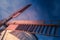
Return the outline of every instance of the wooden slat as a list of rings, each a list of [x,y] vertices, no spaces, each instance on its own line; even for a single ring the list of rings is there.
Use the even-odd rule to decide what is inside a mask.
[[[46,36],[47,35],[47,31],[49,27],[47,26],[45,27],[47,27],[45,31]]]
[[[44,25],[43,28],[41,32],[43,34],[45,27]]]
[[[31,24],[27,30],[29,33],[32,26]]]
[[[46,34],[49,35],[50,35],[50,31],[52,27],[50,25],[49,27]]]
[[[32,25],[29,31],[32,32],[33,32],[33,31],[35,27],[36,26]]]
[[[33,32],[36,32],[39,26],[40,25],[34,25],[35,27],[33,30]]]
[[[47,34],[51,35],[51,32],[53,27],[50,27],[49,33]]]
[[[43,31],[41,30],[45,27],[42,26],[39,32],[39,33],[43,34],[41,32]]]
[[[39,33],[41,28],[43,27],[39,26],[38,33]]]
[[[56,25],[54,28],[54,31],[53,35],[56,35],[57,27]]]

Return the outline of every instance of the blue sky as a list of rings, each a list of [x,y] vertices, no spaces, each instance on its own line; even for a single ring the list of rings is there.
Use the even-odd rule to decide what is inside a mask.
[[[59,0],[54,0],[56,1],[52,0],[0,0],[0,13],[1,17],[0,15],[1,18],[0,19],[2,19],[6,18],[13,13],[19,9],[23,8],[24,6],[30,3],[33,5],[24,12],[22,13],[24,14],[22,14],[16,18],[13,19],[16,20],[44,20],[48,22],[50,20],[60,20],[60,5]]]
[[[60,20],[60,1],[58,0],[0,0],[0,20],[1,20],[8,17],[10,15],[19,9],[23,8],[24,6],[31,3],[33,5],[25,11],[22,13],[24,14],[22,14],[16,18],[12,19],[13,20],[46,20],[46,23],[48,23],[48,20]],[[42,38],[44,37],[42,37],[41,40],[44,40]],[[59,21],[59,23],[60,23],[60,22]],[[52,39],[52,38],[51,37],[51,39]]]

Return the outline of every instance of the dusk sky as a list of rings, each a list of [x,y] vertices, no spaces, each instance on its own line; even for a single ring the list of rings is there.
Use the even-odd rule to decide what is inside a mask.
[[[12,22],[13,20],[45,20],[46,21],[46,23],[49,23],[47,21],[49,21],[49,20],[56,20],[57,21],[57,20],[60,20],[60,1],[59,0],[0,0],[0,20],[4,19],[4,18],[7,18],[9,15],[13,14],[15,12],[18,10],[24,7],[24,6],[26,6],[27,4],[32,4],[32,6],[30,7],[19,16],[17,18],[12,19]],[[51,38],[50,37],[45,37],[40,35],[41,37],[40,37],[40,40],[46,39],[45,40],[53,40],[53,39],[55,40],[54,37],[51,37]],[[58,24],[57,22],[56,24]],[[60,23],[60,22],[59,22]],[[50,39],[49,38],[50,38]],[[57,39],[57,38],[56,39]]]

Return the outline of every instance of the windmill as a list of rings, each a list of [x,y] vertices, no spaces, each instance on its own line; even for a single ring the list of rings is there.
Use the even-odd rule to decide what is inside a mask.
[[[32,34],[43,34],[43,35],[47,35],[47,36],[59,36],[59,35],[56,35],[58,27],[59,28],[59,25],[56,25],[56,24],[40,24],[41,23],[41,21],[40,22],[33,21],[33,22],[31,21],[30,22],[24,24],[25,23],[21,24],[16,22],[16,23],[11,23],[12,24],[15,25],[15,24],[19,24],[17,27],[16,26],[11,26],[12,27],[14,28],[14,30],[24,31],[24,32],[32,33]],[[7,28],[7,29],[12,29],[12,28],[10,28],[10,26],[8,27],[8,26],[10,23],[7,25],[7,22],[9,22],[11,19],[17,17],[18,15],[22,14],[22,12],[23,12],[32,5],[31,4],[29,4],[20,10],[19,10],[11,15],[11,16],[8,17],[9,17],[3,20],[0,22],[0,28],[2,25],[4,25],[5,29],[0,30],[1,33],[4,30]],[[31,24],[30,22],[32,22]],[[30,23],[29,25],[28,23]],[[53,31],[53,29],[55,30]],[[51,32],[53,33],[51,34]],[[3,37],[2,40],[3,40]],[[3,36],[5,36],[3,35]],[[18,21],[19,22],[19,21]],[[21,21],[20,21],[21,22]],[[53,32],[52,31],[53,31]],[[12,32],[11,32],[12,33]]]

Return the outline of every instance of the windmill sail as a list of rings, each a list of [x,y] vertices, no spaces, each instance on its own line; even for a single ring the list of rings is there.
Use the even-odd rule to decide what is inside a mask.
[[[11,20],[11,19],[16,17],[21,14],[23,13],[21,12],[23,12],[32,5],[30,4],[27,5],[23,8],[20,10],[19,10],[11,15],[7,18],[1,21],[0,24],[0,28],[2,25],[6,25],[7,22]]]

